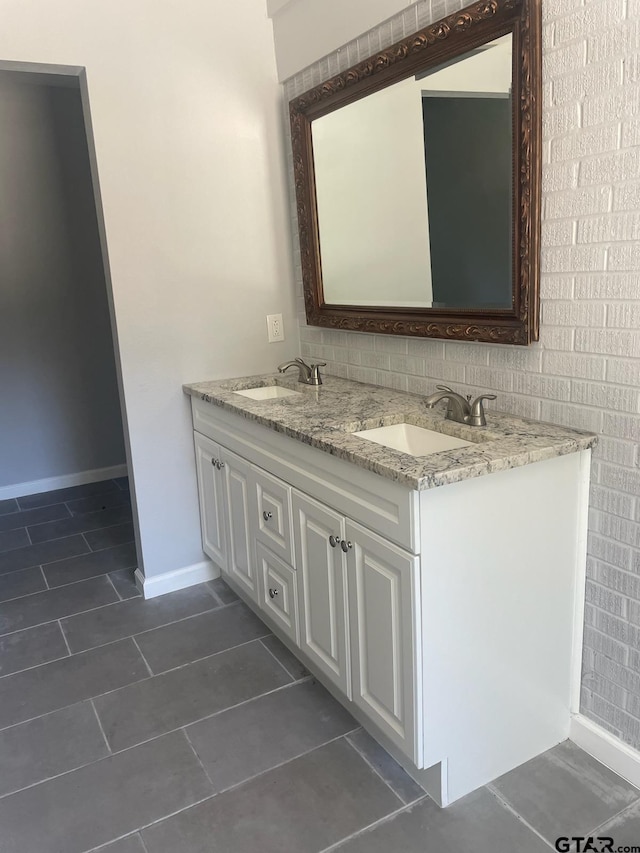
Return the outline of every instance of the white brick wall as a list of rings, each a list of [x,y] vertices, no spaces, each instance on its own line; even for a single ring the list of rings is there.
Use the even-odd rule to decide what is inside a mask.
[[[495,391],[497,409],[593,430],[602,436],[593,461],[582,712],[634,747],[640,746],[640,256],[640,0],[543,0],[543,124],[544,144],[543,191],[542,322],[540,342],[526,349],[479,344],[432,341],[321,330],[305,326],[298,251],[296,257],[303,354],[329,361],[328,372],[426,395],[439,380],[454,383],[462,392]],[[393,20],[286,82],[287,100],[367,55],[464,4],[422,0]]]

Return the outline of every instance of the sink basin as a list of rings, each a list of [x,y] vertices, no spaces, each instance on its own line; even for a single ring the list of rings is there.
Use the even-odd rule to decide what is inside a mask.
[[[415,456],[422,456],[443,451],[470,446],[472,442],[407,423],[402,423],[355,432],[354,435],[387,447]]]
[[[294,396],[302,396],[300,392],[276,385],[272,385],[236,391],[233,393],[255,400],[262,400],[279,399]]]

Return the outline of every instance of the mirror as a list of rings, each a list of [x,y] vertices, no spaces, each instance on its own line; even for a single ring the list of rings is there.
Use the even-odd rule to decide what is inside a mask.
[[[290,104],[298,217],[307,321],[312,325],[395,334],[526,344],[538,338],[540,193],[540,10],[538,0],[491,0],[474,5],[426,28],[293,100]]]

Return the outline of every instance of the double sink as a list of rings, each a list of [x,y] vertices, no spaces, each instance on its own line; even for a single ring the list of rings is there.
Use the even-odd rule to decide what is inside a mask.
[[[352,435],[391,449],[416,457],[426,456],[435,453],[467,447],[475,443],[458,437],[407,422],[355,431]],[[297,391],[280,385],[267,385],[241,390],[237,390],[232,393],[254,400],[265,401],[304,396],[304,392]]]

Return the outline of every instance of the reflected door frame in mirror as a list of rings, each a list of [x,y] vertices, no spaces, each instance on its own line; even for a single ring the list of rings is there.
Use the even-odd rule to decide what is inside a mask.
[[[483,0],[432,24],[292,100],[289,104],[297,211],[306,316],[309,325],[365,332],[523,345],[539,339],[541,119],[541,0]],[[511,32],[513,40],[513,102],[512,307],[508,309],[403,308],[328,304],[324,302],[312,138],[312,121],[416,73],[438,65]],[[459,234],[461,245],[465,234]]]

